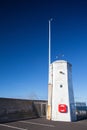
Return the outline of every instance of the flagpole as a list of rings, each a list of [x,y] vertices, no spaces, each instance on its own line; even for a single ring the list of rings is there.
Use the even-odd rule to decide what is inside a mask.
[[[51,23],[52,19],[50,19],[49,22],[49,57],[48,62],[49,60],[49,65],[48,78],[48,101],[47,114],[47,119],[50,120],[51,118],[51,112],[52,98],[52,85],[51,81],[52,83],[51,78],[51,73],[50,75],[51,67],[50,69],[51,65]]]

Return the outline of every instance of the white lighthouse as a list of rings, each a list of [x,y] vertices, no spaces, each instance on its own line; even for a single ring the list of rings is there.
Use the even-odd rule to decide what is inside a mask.
[[[75,109],[74,96],[73,92],[72,75],[72,65],[68,62],[63,60],[59,60],[55,61],[52,63],[51,62],[51,23],[52,19],[50,20],[49,21],[49,69],[48,76],[49,74],[48,81],[48,101],[47,114],[47,118],[48,120],[61,121],[65,121],[69,122],[77,120],[76,119]]]
[[[56,61],[52,63],[51,71],[52,73],[52,93],[51,108],[51,120],[58,121],[69,121],[67,122],[75,121],[76,119],[75,111],[74,96],[73,92],[72,77],[72,65],[66,61],[62,60],[58,60],[60,61]]]
[[[47,119],[53,120],[56,121],[65,121],[69,122],[77,120],[76,119],[75,109],[74,96],[73,92],[72,75],[72,65],[66,61],[62,60],[60,60],[53,62],[50,66],[49,78],[49,82],[50,84],[48,86],[49,90],[48,88],[48,112],[47,110],[48,115]]]

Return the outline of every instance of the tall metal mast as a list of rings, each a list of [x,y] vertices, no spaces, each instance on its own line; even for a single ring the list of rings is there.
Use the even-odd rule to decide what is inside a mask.
[[[47,119],[50,120],[51,118],[51,111],[52,97],[52,85],[51,81],[52,83],[51,78],[51,73],[50,75],[51,67],[50,69],[51,65],[51,23],[52,19],[50,19],[49,22],[49,60],[48,58],[49,62],[49,66],[48,77],[48,101],[47,114]]]

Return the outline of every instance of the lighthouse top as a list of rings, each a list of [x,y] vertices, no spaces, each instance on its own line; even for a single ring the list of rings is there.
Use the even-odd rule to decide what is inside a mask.
[[[66,63],[72,66],[68,61],[62,60],[57,60],[55,61],[51,64],[56,63]]]

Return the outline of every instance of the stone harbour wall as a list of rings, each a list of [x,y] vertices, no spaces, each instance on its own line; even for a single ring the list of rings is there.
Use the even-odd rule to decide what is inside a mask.
[[[31,118],[36,118],[46,116],[47,101],[39,100],[28,100],[16,99],[4,98],[0,98],[0,122],[5,122],[17,120]]]

